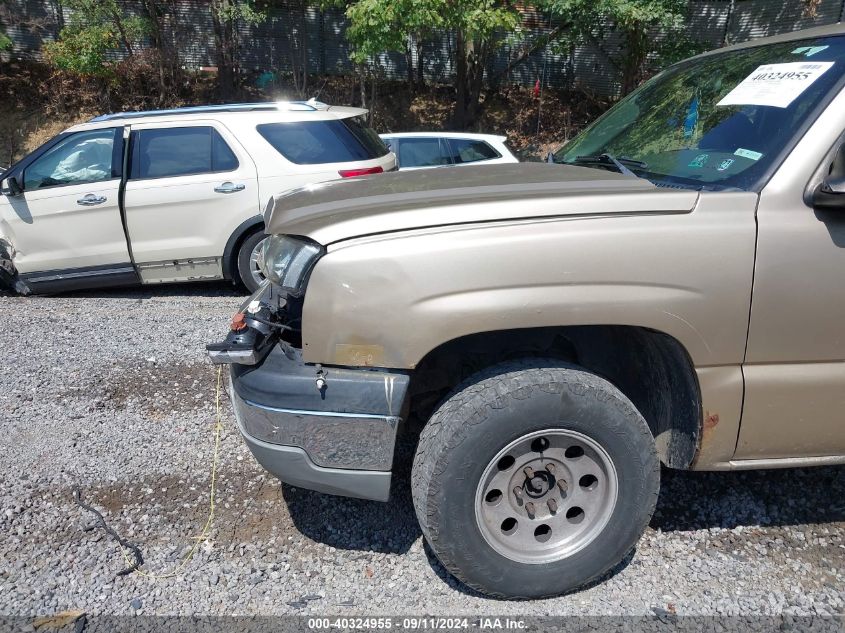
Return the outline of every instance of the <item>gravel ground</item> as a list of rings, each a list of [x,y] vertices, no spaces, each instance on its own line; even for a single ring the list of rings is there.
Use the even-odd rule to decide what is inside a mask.
[[[78,608],[90,614],[478,614],[783,614],[808,615],[845,614],[845,468],[739,473],[665,473],[657,513],[635,553],[604,582],[574,595],[534,602],[497,602],[477,595],[448,576],[424,546],[412,511],[408,482],[410,443],[400,447],[401,470],[389,505],[332,497],[283,486],[257,466],[237,433],[225,397],[216,512],[210,534],[187,564],[179,563],[206,521],[214,435],[215,370],[204,357],[204,343],[220,338],[241,298],[222,284],[78,294],[51,298],[0,297],[2,355],[0,359],[0,613],[31,616]],[[72,486],[79,485],[83,500],[99,509],[111,527],[142,550],[148,573],[167,576],[117,575],[126,564],[114,542],[101,529],[87,530],[95,518],[73,503]]]

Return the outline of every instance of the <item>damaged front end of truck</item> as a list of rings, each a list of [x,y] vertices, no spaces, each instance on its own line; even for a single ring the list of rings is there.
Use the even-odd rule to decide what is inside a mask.
[[[267,279],[241,306],[232,319],[226,340],[205,346],[213,363],[230,365],[230,393],[238,427],[252,453],[267,470],[289,484],[327,493],[386,501],[389,495],[395,442],[409,380],[408,373],[334,366],[330,367],[304,362],[301,328],[305,289],[312,267],[325,253],[324,247],[308,239],[275,234],[266,240],[262,255],[262,267]]]

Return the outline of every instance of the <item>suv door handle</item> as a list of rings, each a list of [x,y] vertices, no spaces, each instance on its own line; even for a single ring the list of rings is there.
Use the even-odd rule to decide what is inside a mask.
[[[97,196],[92,193],[88,193],[81,198],[77,200],[77,204],[84,206],[93,206],[101,204],[106,202],[107,198],[102,196]]]
[[[214,191],[218,193],[225,193],[223,194],[233,193],[241,191],[245,189],[245,185],[240,183],[236,184],[228,181],[214,188]]]

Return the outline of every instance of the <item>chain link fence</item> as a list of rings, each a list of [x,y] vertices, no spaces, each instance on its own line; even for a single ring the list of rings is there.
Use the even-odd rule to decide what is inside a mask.
[[[322,11],[301,0],[291,0],[271,12],[267,20],[257,25],[240,27],[242,70],[259,75],[285,73],[348,74],[354,69],[346,36],[347,20],[341,10]],[[620,89],[620,77],[613,61],[621,46],[621,38],[609,27],[603,40],[562,53],[549,46],[539,49],[521,63],[509,69],[510,63],[524,48],[526,42],[542,36],[555,27],[551,20],[539,13],[529,11],[526,15],[527,30],[518,41],[509,41],[500,49],[487,70],[488,75],[509,83],[532,84],[539,79],[546,86],[585,88],[603,96],[617,96]],[[845,0],[818,0],[812,16],[807,14],[806,3],[799,0],[691,0],[685,35],[705,49],[805,28],[841,22],[845,16]],[[215,53],[212,20],[208,2],[204,0],[176,0],[166,26],[178,47],[180,63],[189,68],[214,67]],[[6,29],[14,44],[12,56],[40,59],[42,42],[55,38],[67,17],[58,0],[11,0],[7,6],[12,18]],[[438,39],[427,43],[422,48],[423,74],[429,81],[447,81],[452,75],[452,38],[446,33]],[[407,61],[404,55],[387,53],[374,60],[373,68],[383,79],[403,79],[407,77]],[[141,9],[131,0],[123,2],[129,12]],[[418,64],[415,52],[411,63]]]

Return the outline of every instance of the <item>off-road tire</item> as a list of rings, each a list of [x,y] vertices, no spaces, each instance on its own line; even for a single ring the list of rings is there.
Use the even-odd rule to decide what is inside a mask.
[[[245,238],[240,245],[237,256],[237,267],[236,265],[237,279],[241,285],[247,289],[250,294],[256,291],[260,284],[252,275],[250,258],[255,247],[268,236],[262,231],[256,231]]]
[[[625,559],[641,536],[654,511],[659,489],[660,466],[653,437],[644,419],[627,397],[609,382],[585,369],[552,359],[527,359],[497,364],[465,380],[443,400],[422,431],[413,464],[412,479],[413,502],[423,535],[434,553],[448,571],[470,587],[492,597],[529,599],[560,595],[592,583]],[[599,445],[611,459],[618,478],[617,497],[605,526],[581,549],[562,559],[542,564],[517,562],[498,553],[485,539],[476,520],[475,507],[479,482],[490,461],[509,443],[529,433],[550,428],[564,429],[585,435]]]

